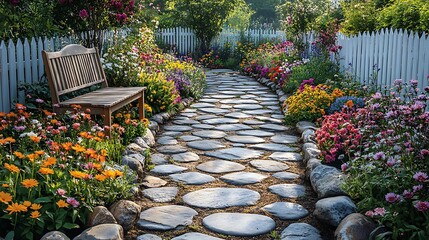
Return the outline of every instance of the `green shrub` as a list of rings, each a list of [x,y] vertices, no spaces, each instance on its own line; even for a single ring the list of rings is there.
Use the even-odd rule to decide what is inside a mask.
[[[341,5],[344,15],[344,21],[341,26],[341,31],[346,34],[351,35],[358,34],[359,32],[372,31],[376,29],[377,19],[377,13],[376,8],[374,3],[370,1],[368,2],[358,2],[360,3],[352,2],[348,2],[344,1]]]
[[[421,10],[424,4],[425,0],[404,0],[400,1],[397,1],[393,4],[381,10],[378,16],[378,28],[385,28],[406,29],[418,31],[422,31],[422,25],[420,21],[422,12]]]

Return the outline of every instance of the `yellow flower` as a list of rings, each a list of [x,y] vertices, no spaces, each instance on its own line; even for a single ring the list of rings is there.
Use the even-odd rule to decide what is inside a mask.
[[[69,206],[70,205],[63,200],[58,200],[60,201],[56,201],[58,202],[56,203],[59,208],[65,208]]]
[[[10,202],[11,200],[12,202],[12,198],[11,194],[1,191],[0,192],[0,202],[2,202],[6,204]]]
[[[31,209],[35,211],[39,210],[43,207],[39,204],[37,204],[33,203],[30,208]]]
[[[32,203],[29,201],[24,201],[23,204],[24,206],[29,207],[30,207]]]
[[[47,168],[43,168],[43,167],[39,169],[39,173],[41,173],[43,175],[50,175],[54,174],[54,173],[53,169]]]
[[[9,212],[9,214],[17,213],[22,212],[27,212],[27,207],[26,207],[23,205],[17,203],[13,203],[10,205],[8,205],[7,209],[5,210]]]
[[[32,212],[30,217],[34,219],[39,218],[41,216],[40,212],[36,211],[34,211]]]
[[[30,188],[38,186],[38,181],[34,179],[26,179],[22,181],[21,184],[26,188]]]
[[[20,169],[16,166],[12,164],[5,163],[4,166],[5,168],[11,172],[19,173],[20,171]]]

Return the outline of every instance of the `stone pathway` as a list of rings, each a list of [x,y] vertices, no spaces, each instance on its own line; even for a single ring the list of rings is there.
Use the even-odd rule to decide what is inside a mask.
[[[155,153],[152,157],[152,162],[156,165],[145,179],[143,193],[145,198],[140,203],[144,209],[135,228],[128,233],[127,239],[208,239],[305,239],[316,240],[326,233],[320,233],[315,227],[319,225],[312,215],[317,197],[307,182],[303,180],[304,172],[301,162],[300,146],[299,139],[291,129],[283,124],[281,111],[277,95],[251,78],[241,76],[233,72],[220,72],[207,73],[208,86],[203,97],[166,124],[158,137]]]

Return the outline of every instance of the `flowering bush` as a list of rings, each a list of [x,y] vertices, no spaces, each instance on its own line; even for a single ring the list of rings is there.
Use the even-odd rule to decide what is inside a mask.
[[[45,110],[40,110],[39,115],[27,112],[25,106],[17,104],[16,111],[8,113],[0,113],[0,211],[4,214],[0,220],[0,235],[15,235],[15,239],[28,239],[39,238],[44,232],[52,230],[64,230],[78,228],[84,225],[88,214],[94,206],[111,204],[117,199],[129,197],[129,191],[132,186],[133,174],[125,168],[114,164],[120,159],[114,151],[122,146],[122,134],[128,134],[129,139],[134,134],[142,134],[144,127],[138,122],[131,120],[126,115],[122,120],[131,127],[124,127],[114,124],[111,129],[112,139],[106,136],[103,128],[96,124],[91,118],[89,111],[83,111],[76,105],[74,111],[58,116]]]
[[[180,102],[181,98],[176,89],[174,81],[167,81],[167,78],[164,73],[160,72],[156,73],[150,73],[142,72],[139,77],[142,84],[144,86],[147,88],[145,92],[145,100],[147,104],[151,107],[154,113],[157,113],[171,109],[175,103]]]
[[[427,106],[429,87],[425,88],[426,93],[420,93],[415,80],[411,80],[411,85],[403,84],[401,80],[396,80],[394,87],[391,91],[384,94],[378,92],[371,97],[364,108],[358,109],[354,121],[362,137],[362,142],[355,149],[353,153],[355,157],[351,158],[346,169],[349,175],[344,187],[348,194],[358,201],[359,209],[391,230],[390,234],[393,239],[427,239],[429,235],[429,220],[428,216],[429,204],[428,180],[429,166],[428,162],[429,158],[429,113],[425,111]]]
[[[340,112],[342,111],[344,107],[351,108],[360,108],[364,107],[365,104],[363,99],[358,97],[350,96],[344,96],[336,99],[335,100],[331,105],[328,110],[328,114],[332,114],[336,112]]]

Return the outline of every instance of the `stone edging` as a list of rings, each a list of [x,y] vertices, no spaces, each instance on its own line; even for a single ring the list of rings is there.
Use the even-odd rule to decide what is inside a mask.
[[[304,155],[303,162],[305,166],[306,179],[310,180],[312,188],[317,194],[319,199],[316,203],[314,214],[317,219],[323,223],[336,228],[335,235],[335,239],[340,240],[353,240],[368,239],[371,232],[376,228],[376,224],[369,218],[357,212],[357,208],[349,196],[340,188],[346,176],[336,168],[322,164],[322,162],[318,157],[320,153],[314,137],[317,129],[315,123],[303,121],[296,124],[296,127],[300,134],[303,141],[302,151]],[[278,85],[265,78],[256,78],[257,81],[269,87],[278,94],[281,105],[290,95],[285,94]],[[285,113],[284,107],[281,112]]]

